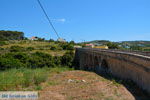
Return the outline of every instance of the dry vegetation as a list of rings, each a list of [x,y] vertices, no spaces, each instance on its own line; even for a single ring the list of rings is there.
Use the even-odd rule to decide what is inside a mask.
[[[25,40],[17,41],[19,40],[14,40],[12,41],[5,41],[6,43],[6,45],[4,45],[0,46],[1,49],[4,49],[3,51],[1,50],[0,54],[1,53],[6,53],[9,49],[10,48],[13,46],[19,46],[25,48],[31,48],[31,47],[35,49],[33,50],[28,51],[29,53],[33,53],[38,51],[39,52],[45,53],[49,54],[53,56],[61,56],[68,50],[50,50],[50,47],[53,46],[59,47],[59,44],[57,44],[53,42],[38,41],[33,41]]]
[[[78,71],[66,71],[68,72],[59,73],[55,74],[49,78],[47,82],[43,84],[44,89],[40,91],[40,96],[39,100],[150,100],[146,97],[144,97],[139,95],[138,99],[131,94],[130,91],[127,90],[125,86],[114,81],[111,81],[100,76],[92,72]]]

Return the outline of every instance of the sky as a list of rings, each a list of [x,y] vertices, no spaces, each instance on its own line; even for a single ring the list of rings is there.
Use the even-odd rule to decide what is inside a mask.
[[[46,11],[57,31],[60,37],[65,39],[68,41],[75,40],[73,41],[79,42],[95,40],[101,40],[120,41],[143,40],[150,40],[150,0],[40,0]],[[36,36],[41,37],[47,39],[51,38],[56,40],[57,36],[56,35],[50,26],[44,14],[41,9],[36,0],[0,0],[0,30],[5,30],[20,31],[24,32],[25,36],[28,37]]]

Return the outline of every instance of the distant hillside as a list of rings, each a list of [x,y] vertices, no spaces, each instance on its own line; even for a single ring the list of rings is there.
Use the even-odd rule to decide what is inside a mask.
[[[117,44],[119,45],[122,45],[135,46],[150,47],[150,41],[144,41],[140,40],[142,41],[126,41],[116,42],[112,42]],[[105,45],[110,42],[112,41],[104,40],[95,40],[93,41],[86,42],[84,43],[89,43],[100,44]]]
[[[23,32],[13,31],[7,31],[1,30],[0,33],[0,41],[7,40],[22,40],[24,37],[24,33]]]
[[[100,44],[104,45],[110,42],[111,41],[105,40],[96,40],[92,41],[89,41],[84,43],[89,43]]]
[[[123,41],[118,43],[122,44],[126,44],[130,46],[141,46],[150,47],[150,41]]]

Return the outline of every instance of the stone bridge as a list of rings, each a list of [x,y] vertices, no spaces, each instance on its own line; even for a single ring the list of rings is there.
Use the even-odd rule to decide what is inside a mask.
[[[78,48],[77,50],[76,48],[75,58],[74,60],[77,67],[76,68],[84,70],[90,70],[98,72],[109,72],[114,75],[120,78],[125,79],[129,79],[135,82],[138,86],[147,91],[150,93],[150,52],[131,52],[127,51],[111,50],[98,49],[84,48]]]

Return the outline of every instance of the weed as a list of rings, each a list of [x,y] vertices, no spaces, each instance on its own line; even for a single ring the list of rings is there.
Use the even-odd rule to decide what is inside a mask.
[[[42,86],[39,85],[35,87],[35,90],[42,90]]]
[[[39,85],[43,82],[47,82],[46,81],[50,74],[54,73],[67,71],[69,70],[73,70],[73,69],[65,67],[57,67],[55,68],[38,68],[34,69],[26,68],[14,69],[10,69],[5,71],[1,71],[0,74],[0,89],[1,91],[8,90],[22,90],[24,88],[30,89],[31,88],[37,90],[39,90],[43,88]],[[55,82],[50,82],[47,84],[51,85],[55,85],[59,83]],[[33,88],[34,87],[36,88]]]

